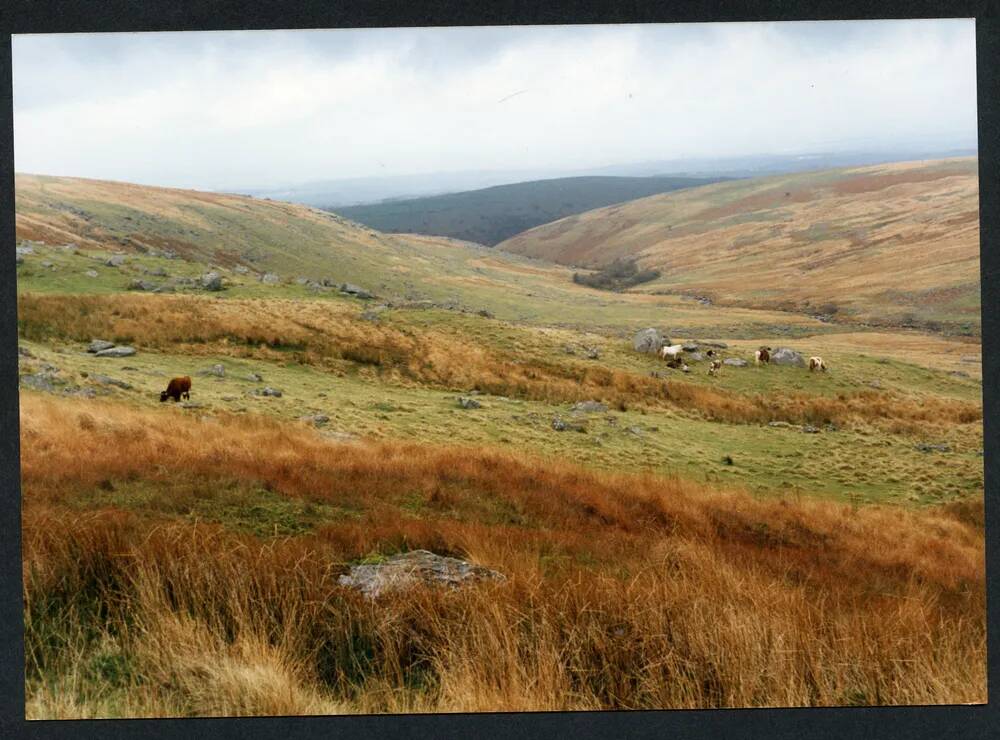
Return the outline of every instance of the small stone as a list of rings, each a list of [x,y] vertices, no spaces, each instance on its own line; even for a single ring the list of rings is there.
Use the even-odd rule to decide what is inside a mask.
[[[919,443],[914,447],[919,451],[927,453],[932,452],[939,452],[946,453],[952,451],[949,445],[942,443],[937,444],[923,443]]]
[[[277,389],[269,387],[265,387],[261,389],[255,389],[252,393],[255,395],[261,396],[276,397],[280,398],[283,395],[281,391]]]
[[[97,278],[98,276],[98,272],[92,269],[91,269],[84,271],[84,275],[91,278]]]
[[[268,284],[276,284],[280,281],[280,277],[277,274],[268,272],[264,274],[261,278],[261,282]]]
[[[603,413],[608,411],[608,407],[604,404],[593,400],[589,400],[576,403],[571,409],[572,412],[577,413]]]
[[[815,434],[820,432],[820,429],[814,426],[810,425],[806,425],[801,428],[804,433]]]
[[[726,358],[722,363],[729,366],[740,367],[748,367],[748,362],[741,358]]]
[[[474,398],[463,396],[458,396],[458,404],[461,408],[466,409],[475,409],[481,407],[481,403]]]
[[[129,346],[113,346],[113,347],[96,352],[96,357],[108,357],[115,358],[131,356],[136,354],[136,350]]]
[[[113,255],[105,260],[104,264],[107,266],[116,268],[121,266],[126,263],[126,259],[124,255],[117,255]]]
[[[201,276],[200,280],[203,288],[210,291],[219,291],[223,289],[222,277],[218,272],[212,271]]]
[[[261,382],[264,380],[260,374],[252,372],[247,375],[247,379],[253,382]]]
[[[340,585],[356,589],[373,600],[387,591],[402,590],[422,584],[446,586],[452,588],[483,581],[505,581],[505,576],[497,571],[456,558],[440,556],[423,549],[395,555],[377,563],[364,563],[352,566],[349,572],[337,578]]]
[[[110,385],[124,389],[132,389],[132,385],[124,381],[113,378],[103,375],[96,374],[89,377],[96,382],[105,385]]]
[[[91,353],[95,353],[109,349],[115,346],[113,342],[99,339],[93,339],[89,345],[87,351]]]

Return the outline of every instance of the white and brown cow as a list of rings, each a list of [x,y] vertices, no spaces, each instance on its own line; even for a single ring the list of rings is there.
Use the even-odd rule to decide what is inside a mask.
[[[822,357],[814,356],[809,358],[808,367],[810,372],[820,371],[825,372],[827,371],[827,367]]]

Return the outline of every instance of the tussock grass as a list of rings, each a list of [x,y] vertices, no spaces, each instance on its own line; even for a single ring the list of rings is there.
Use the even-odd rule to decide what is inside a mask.
[[[672,478],[597,473],[564,462],[536,460],[485,449],[394,443],[334,445],[311,430],[263,418],[219,416],[212,424],[166,411],[29,396],[22,397],[24,576],[29,716],[189,715],[940,703],[985,701],[985,602],[982,503],[918,510],[757,498]],[[212,524],[94,504],[84,512],[70,506],[76,498],[140,481],[147,486],[183,483],[208,498],[224,484],[242,481],[290,498],[361,508],[361,518],[331,521],[297,537],[261,538]],[[421,589],[389,594],[375,604],[336,583],[349,562],[371,555],[421,547],[462,556],[504,572],[508,580],[452,591]]]
[[[34,341],[69,340],[83,343],[95,337],[195,355],[229,355],[270,360],[290,360],[338,372],[372,372],[383,382],[414,383],[455,390],[474,389],[498,395],[556,403],[580,401],[596,397],[619,409],[650,406],[672,407],[713,420],[732,423],[766,423],[772,421],[815,424],[869,422],[889,427],[893,432],[914,431],[924,424],[975,423],[983,417],[980,403],[931,396],[918,398],[889,392],[855,391],[828,398],[804,393],[743,394],[683,381],[668,381],[625,370],[584,363],[520,355],[466,341],[442,331],[399,328],[360,320],[350,307],[331,303],[272,300],[219,300],[189,296],[108,295],[75,296],[19,294],[18,301],[20,335]]]

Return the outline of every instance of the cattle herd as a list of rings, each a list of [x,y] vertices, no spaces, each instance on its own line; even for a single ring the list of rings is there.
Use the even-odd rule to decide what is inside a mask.
[[[189,376],[174,377],[169,381],[167,389],[160,394],[160,401],[165,402],[168,398],[178,402],[183,398],[190,399],[191,380]],[[686,373],[690,371],[690,367],[682,360],[683,344],[678,344],[663,346],[659,353],[660,357],[666,361],[668,367],[679,369]],[[717,359],[717,354],[714,349],[708,349],[704,355],[709,359],[708,375],[714,377],[721,374],[723,363],[721,359]],[[772,347],[761,346],[754,354],[754,361],[756,366],[766,365],[770,364]],[[808,361],[808,368],[810,372],[827,372],[827,365],[821,356],[811,356]]]
[[[683,358],[684,344],[674,344],[672,345],[664,345],[659,352],[660,357],[665,361],[668,367],[680,370],[685,373],[690,372],[690,368]],[[759,367],[770,364],[773,350],[770,346],[762,346],[754,352],[754,364]],[[705,354],[709,360],[708,375],[714,377],[718,376],[722,370],[723,364],[722,360],[716,358],[716,352],[710,348]],[[808,371],[813,372],[826,372],[828,368],[822,357],[813,356],[808,359]]]

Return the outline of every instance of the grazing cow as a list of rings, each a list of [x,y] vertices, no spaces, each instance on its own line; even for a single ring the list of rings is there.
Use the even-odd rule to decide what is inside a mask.
[[[826,364],[822,358],[817,356],[809,357],[809,371],[812,372],[819,370],[820,371],[826,372],[827,368]]]
[[[720,373],[722,368],[722,362],[718,360],[713,360],[710,364],[708,371],[708,375],[713,377]]]
[[[762,347],[755,352],[755,365],[769,364],[771,348],[769,347]]]
[[[716,354],[714,349],[708,349],[705,354],[707,355],[705,356],[709,358],[713,358],[717,355]]]
[[[165,402],[168,398],[172,398],[175,402],[179,402],[182,397],[190,399],[191,378],[187,376],[173,378],[169,381],[167,389],[160,394],[160,402]]]
[[[666,345],[661,348],[660,353],[661,358],[668,361],[679,358],[683,350],[683,344],[676,344],[674,345]]]

